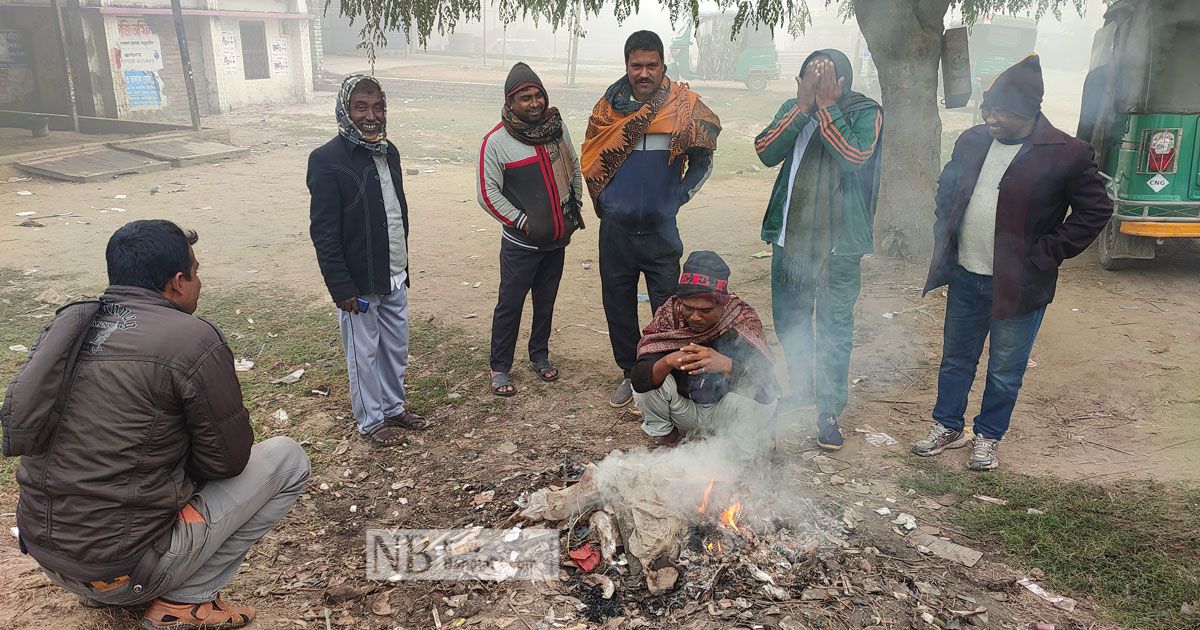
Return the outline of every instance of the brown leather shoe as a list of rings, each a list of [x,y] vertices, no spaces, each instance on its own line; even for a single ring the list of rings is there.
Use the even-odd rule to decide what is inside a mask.
[[[141,625],[146,630],[207,630],[237,628],[250,624],[255,615],[254,607],[232,605],[222,601],[219,594],[213,601],[198,604],[188,603],[175,603],[160,599],[153,600],[144,615]]]

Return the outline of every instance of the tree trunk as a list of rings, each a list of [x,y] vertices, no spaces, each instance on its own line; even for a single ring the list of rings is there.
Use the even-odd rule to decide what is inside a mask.
[[[914,259],[928,258],[932,251],[932,230],[936,180],[941,168],[941,121],[938,110],[938,86],[943,22],[950,0],[854,0],[855,15],[878,70],[885,119],[880,194],[875,225],[875,238],[878,251],[886,255]]]

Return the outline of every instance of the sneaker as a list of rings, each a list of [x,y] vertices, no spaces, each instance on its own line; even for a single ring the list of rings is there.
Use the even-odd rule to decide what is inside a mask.
[[[169,628],[179,630],[230,628],[238,628],[248,624],[255,618],[255,611],[253,607],[232,605],[222,601],[219,594],[213,601],[195,604],[191,603],[175,603],[160,599],[153,600],[145,613],[141,623],[143,629],[152,630]]]
[[[984,471],[994,469],[998,467],[998,447],[999,439],[993,439],[976,436],[974,439],[972,450],[968,463],[968,469],[975,471]]]
[[[821,414],[818,419],[818,432],[817,443],[820,448],[827,450],[839,450],[843,445],[844,440],[838,424],[838,420],[836,416],[825,414]]]
[[[955,431],[935,422],[933,427],[925,438],[913,444],[911,448],[912,452],[921,456],[933,456],[941,454],[946,449],[954,449],[963,447],[969,442],[969,438],[961,431]]]
[[[613,393],[610,397],[609,402],[612,407],[617,408],[626,406],[633,398],[633,390],[630,378],[625,378],[617,389]]]

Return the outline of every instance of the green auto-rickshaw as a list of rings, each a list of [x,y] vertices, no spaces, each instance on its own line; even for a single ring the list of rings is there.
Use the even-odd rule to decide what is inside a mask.
[[[988,89],[997,76],[1035,51],[1037,36],[1037,21],[1031,18],[1008,16],[990,16],[970,25],[961,25],[968,27],[969,55],[973,80],[973,100],[977,102],[981,99],[983,91]]]
[[[1153,259],[1156,245],[1170,238],[1200,238],[1200,66],[1195,57],[1200,39],[1200,3],[1195,0],[1118,0],[1105,12],[1105,24],[1094,37],[1091,68],[1085,82],[1077,136],[1095,146],[1097,160],[1114,202],[1114,216],[1097,241],[1100,262],[1105,269],[1121,269],[1132,259]]]
[[[735,13],[701,13],[699,27],[694,29],[690,20],[677,32],[670,46],[670,66],[673,77],[685,80],[729,80],[742,82],[750,89],[765,90],[770,81],[780,77],[780,67],[771,28],[758,29],[747,23],[735,39],[730,39]]]

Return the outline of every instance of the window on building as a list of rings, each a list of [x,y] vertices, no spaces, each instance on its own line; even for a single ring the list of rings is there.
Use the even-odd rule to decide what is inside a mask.
[[[265,22],[254,22],[242,21],[240,25],[242,54],[245,80],[270,79],[270,66],[267,42],[265,32]]]

